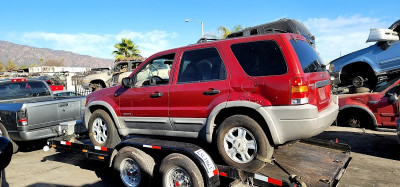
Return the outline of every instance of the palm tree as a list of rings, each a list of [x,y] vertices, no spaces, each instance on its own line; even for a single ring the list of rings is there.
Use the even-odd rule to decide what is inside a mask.
[[[217,32],[222,32],[222,33],[221,37],[224,38],[225,38],[230,34],[234,32],[236,32],[241,30],[244,28],[240,25],[235,25],[232,30],[224,26],[219,26],[217,30],[219,31]]]
[[[115,58],[116,59],[127,58],[132,57],[136,57],[140,56],[140,51],[138,48],[138,46],[133,43],[131,39],[123,38],[122,39],[121,43],[118,43],[113,46],[118,50],[113,51],[112,54],[116,55]]]

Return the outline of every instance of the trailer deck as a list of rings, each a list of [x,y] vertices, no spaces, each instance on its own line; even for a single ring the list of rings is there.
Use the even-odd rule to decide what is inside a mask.
[[[220,171],[219,177],[237,178],[241,175],[245,175],[257,181],[262,180],[266,181],[274,186],[291,186],[300,175],[301,181],[305,182],[308,186],[336,186],[351,160],[350,153],[350,148],[348,145],[314,139],[308,139],[282,146],[275,150],[273,164],[268,164],[262,169],[256,173],[245,172],[235,168],[231,168],[224,166],[214,152],[206,148],[204,150],[213,156],[213,160]],[[83,153],[90,159],[104,161],[111,161],[114,148],[99,147],[92,145],[89,139],[84,136],[79,138],[72,136],[63,136],[50,139],[48,144],[54,148],[59,149]],[[158,150],[159,149],[170,149],[179,152],[183,152],[187,149],[192,152],[201,147],[190,143],[182,142],[177,142],[147,138],[135,137],[127,137],[127,139],[123,142],[124,146],[131,146],[139,148]],[[180,146],[184,147],[181,151]]]

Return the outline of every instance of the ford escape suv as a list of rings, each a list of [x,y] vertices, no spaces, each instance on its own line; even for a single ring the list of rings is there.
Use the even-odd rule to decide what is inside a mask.
[[[94,92],[88,95],[84,120],[88,128],[91,141],[98,146],[114,147],[121,140],[120,137],[133,134],[179,137],[202,139],[210,143],[214,142],[221,156],[226,163],[249,171],[256,171],[264,165],[262,161],[268,161],[272,156],[274,148],[289,141],[312,137],[322,132],[335,121],[338,112],[337,97],[331,95],[330,76],[323,66],[319,56],[302,35],[285,33],[283,34],[270,34],[228,39],[192,45],[160,52],[150,57],[144,62],[128,77],[124,78],[121,85]]]

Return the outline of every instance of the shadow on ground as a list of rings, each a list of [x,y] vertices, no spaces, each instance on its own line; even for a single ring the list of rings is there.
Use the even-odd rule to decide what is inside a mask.
[[[65,151],[60,151],[62,152],[57,152],[57,153],[43,158],[42,162],[51,161],[59,162],[68,164],[80,167],[82,169],[89,170],[95,172],[96,176],[102,179],[103,180],[95,184],[85,185],[83,186],[93,186],[91,185],[100,186],[112,186],[113,180],[113,172],[111,168],[104,162],[87,159],[85,155],[77,153],[73,153]],[[47,185],[41,184],[37,184],[39,186],[45,186]],[[60,186],[58,185],[54,185],[48,184],[48,186]],[[36,184],[35,185],[32,186],[36,186]]]
[[[341,128],[341,130],[336,131],[326,131],[315,137],[316,138],[336,142],[336,138],[339,143],[344,143],[350,145],[352,152],[374,156],[383,158],[396,160],[400,160],[400,146],[397,142],[397,138],[396,133],[391,132],[384,133],[380,133],[377,131],[370,131],[372,130],[365,131],[359,128],[356,133],[352,128]]]

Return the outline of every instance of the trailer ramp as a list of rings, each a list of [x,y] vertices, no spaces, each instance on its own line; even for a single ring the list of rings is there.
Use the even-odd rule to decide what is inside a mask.
[[[268,174],[268,176],[276,178],[287,178],[288,174],[283,171],[278,165],[282,166],[289,174],[294,175],[301,176],[303,182],[304,182],[309,186],[317,187],[322,186],[336,186],[351,160],[350,153],[350,147],[345,144],[339,144],[322,140],[314,139],[307,139],[298,142],[278,147],[274,153],[274,158],[278,164],[267,164],[263,169],[258,172],[261,174]]]

